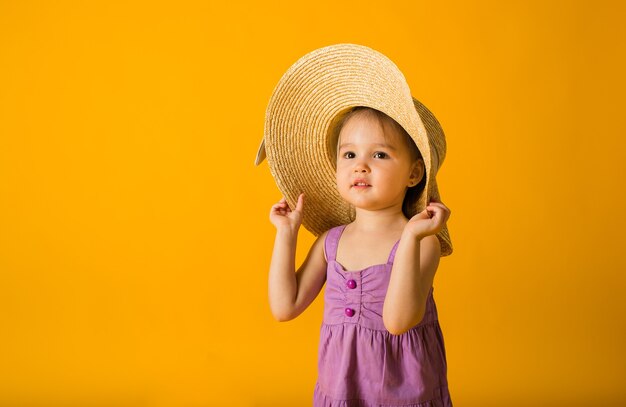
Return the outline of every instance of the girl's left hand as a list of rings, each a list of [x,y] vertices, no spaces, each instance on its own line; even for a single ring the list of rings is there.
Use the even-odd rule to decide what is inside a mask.
[[[430,204],[421,212],[412,217],[406,225],[404,230],[417,237],[422,238],[428,235],[435,234],[440,232],[450,216],[451,210],[442,203],[431,200]]]

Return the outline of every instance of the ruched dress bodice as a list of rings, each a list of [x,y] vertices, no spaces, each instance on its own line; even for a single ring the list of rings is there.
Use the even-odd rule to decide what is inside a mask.
[[[344,406],[393,406],[452,407],[447,381],[447,367],[444,342],[438,319],[437,311],[431,286],[422,321],[402,335],[393,335],[386,330],[382,318],[382,311],[398,241],[393,247],[386,263],[373,265],[361,270],[349,271],[336,261],[336,252],[340,237],[346,225],[341,225],[330,230],[326,238],[327,276],[324,294],[324,313],[320,336],[318,367],[318,378],[314,393],[314,405],[329,407]]]

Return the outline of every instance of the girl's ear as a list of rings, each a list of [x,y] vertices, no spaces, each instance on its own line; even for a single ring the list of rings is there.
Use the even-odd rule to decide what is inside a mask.
[[[424,175],[424,166],[423,161],[422,159],[418,159],[413,165],[411,173],[409,180],[409,187],[413,187],[417,185],[422,179]]]

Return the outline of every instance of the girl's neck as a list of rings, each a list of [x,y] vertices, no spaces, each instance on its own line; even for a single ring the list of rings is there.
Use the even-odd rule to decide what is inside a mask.
[[[385,230],[390,230],[397,229],[402,230],[408,221],[401,209],[395,208],[373,211],[363,210],[356,207],[356,215],[355,219],[351,224],[352,231],[360,233],[373,233]]]

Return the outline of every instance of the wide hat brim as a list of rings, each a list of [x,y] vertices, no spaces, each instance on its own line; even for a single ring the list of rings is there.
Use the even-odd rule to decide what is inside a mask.
[[[337,138],[336,124],[339,118],[353,107],[364,106],[376,109],[388,115],[402,126],[414,140],[423,158],[426,170],[426,185],[415,205],[415,214],[423,211],[430,199],[441,201],[435,176],[445,157],[446,143],[441,127],[432,113],[412,95],[403,74],[391,60],[379,52],[364,46],[352,44],[339,44],[318,49],[303,56],[286,71],[275,88],[266,111],[264,135],[254,165],[260,164],[266,156],[272,175],[290,207],[294,208],[300,193],[304,192],[306,197],[303,219],[303,226],[316,236],[333,227],[353,222],[355,214],[354,208],[343,200],[338,192],[335,175],[335,149]],[[441,245],[441,256],[448,256],[453,250],[447,225],[437,235]]]

